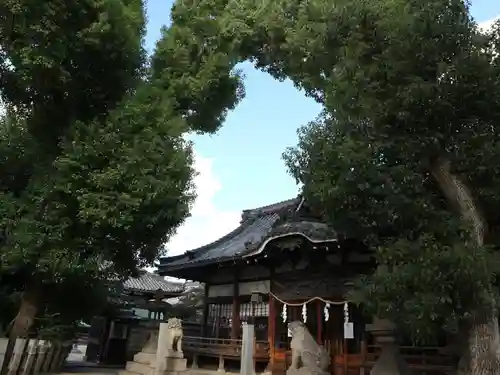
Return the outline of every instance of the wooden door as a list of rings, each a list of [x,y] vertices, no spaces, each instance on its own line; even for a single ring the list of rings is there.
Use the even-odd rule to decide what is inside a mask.
[[[364,363],[365,355],[365,339],[364,324],[359,310],[350,305],[349,309],[350,321],[354,323],[354,339],[344,339],[344,316],[343,305],[334,305],[331,309],[329,322],[325,326],[325,334],[327,338],[325,345],[328,349],[331,355],[331,371],[332,375],[359,375]]]

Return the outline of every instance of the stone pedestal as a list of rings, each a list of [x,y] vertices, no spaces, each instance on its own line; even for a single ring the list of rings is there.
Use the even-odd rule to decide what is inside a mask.
[[[180,345],[175,345],[182,337],[182,326],[179,326],[181,320],[177,320],[175,324],[169,323],[161,323],[159,330],[152,333],[148,341],[141,351],[134,356],[134,361],[127,362],[125,370],[120,372],[119,375],[179,375],[187,370],[187,363],[182,351],[176,349],[180,349]]]
[[[403,360],[399,352],[399,347],[396,342],[395,329],[395,325],[387,320],[375,318],[374,319],[373,323],[366,326],[366,330],[373,335],[375,343],[381,346],[381,353],[375,364],[371,370],[370,375],[409,375],[409,370],[407,365]]]
[[[134,360],[131,362],[127,362],[125,371],[121,371],[119,375],[154,375],[154,373],[157,355],[156,355],[158,344],[158,331],[153,331],[150,336],[148,340],[141,351],[134,355]]]
[[[173,357],[167,357],[166,360],[165,368],[163,372],[163,374],[168,375],[179,375],[186,371],[187,371],[187,361],[185,358]]]

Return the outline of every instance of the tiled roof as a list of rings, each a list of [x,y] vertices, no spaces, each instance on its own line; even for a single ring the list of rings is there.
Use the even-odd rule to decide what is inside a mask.
[[[181,267],[186,267],[242,257],[247,252],[251,251],[267,237],[274,226],[286,212],[294,211],[301,201],[301,197],[298,197],[270,205],[243,211],[241,225],[233,231],[212,243],[193,250],[188,251],[184,254],[172,257],[161,258],[158,266],[160,271]]]
[[[160,259],[160,265],[167,263],[169,267],[180,265],[185,265],[203,262],[217,261],[242,256],[246,251],[249,246],[260,243],[267,235],[272,228],[274,223],[279,219],[279,215],[275,214],[271,214],[248,220],[232,232],[218,240],[210,244],[198,249],[189,251],[181,257],[177,257],[168,263],[168,258]]]
[[[144,272],[140,277],[136,278],[130,278],[124,282],[124,288],[127,290],[141,292],[154,292],[160,290],[166,293],[181,294],[184,290],[184,284],[175,282],[167,281],[163,277],[149,272]]]

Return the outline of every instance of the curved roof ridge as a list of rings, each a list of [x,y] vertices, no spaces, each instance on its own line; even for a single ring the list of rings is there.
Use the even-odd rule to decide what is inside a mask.
[[[302,196],[300,195],[289,199],[263,206],[251,209],[247,209],[243,210],[242,214],[242,218],[241,222],[243,222],[249,218],[253,216],[259,216],[266,215],[277,212],[295,205],[301,204]]]
[[[322,239],[316,239],[309,235],[299,231],[293,231],[295,232],[284,233],[271,236],[266,239],[261,243],[259,247],[243,255],[242,257],[245,258],[251,257],[259,254],[263,252],[268,244],[272,241],[277,239],[294,236],[298,236],[304,238],[312,244],[316,244],[330,242],[338,242],[338,238],[334,237]]]
[[[202,261],[207,257],[213,260],[225,257],[227,258],[239,256],[246,251],[248,246],[252,243],[260,242],[269,232],[275,224],[285,212],[291,209],[297,210],[302,204],[302,195],[296,197],[253,209],[243,210],[241,218],[240,225],[230,232],[212,242],[211,242],[200,247],[188,250],[181,254],[174,256],[161,257],[159,264],[165,266],[168,264],[183,263],[185,264]],[[231,251],[226,251],[229,245],[232,249]],[[214,252],[218,254],[211,254]]]
[[[242,220],[240,221],[240,225],[230,232],[214,241],[193,249],[186,250],[184,254],[191,254],[198,253],[198,254],[230,239],[241,232],[255,221],[256,217],[270,214],[293,205],[300,202],[301,196],[285,200],[279,202],[256,208],[243,210],[242,215]]]
[[[213,246],[217,245],[226,241],[232,238],[236,235],[240,233],[246,228],[254,221],[255,221],[255,218],[254,218],[240,223],[240,225],[230,232],[214,241],[196,248],[185,251],[185,255],[186,254],[200,253],[206,250],[208,250]]]

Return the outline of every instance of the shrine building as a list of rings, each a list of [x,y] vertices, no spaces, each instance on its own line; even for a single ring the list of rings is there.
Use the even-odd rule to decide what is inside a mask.
[[[372,250],[356,239],[344,237],[318,219],[309,208],[301,196],[278,203],[243,211],[239,227],[214,242],[176,256],[160,258],[158,274],[205,283],[203,319],[198,336],[184,336],[184,354],[198,365],[203,358],[216,360],[220,371],[224,371],[230,362],[240,360],[242,326],[246,321],[255,325],[254,361],[257,372],[284,374],[290,363],[289,337],[286,323],[295,320],[303,321],[318,344],[326,348],[331,357],[331,373],[340,375],[361,374],[372,366],[378,352],[364,326],[371,321],[355,305],[346,300],[354,279],[360,275],[372,272],[376,265]],[[430,373],[442,373],[436,369],[422,364],[421,351],[411,361],[420,370]]]

